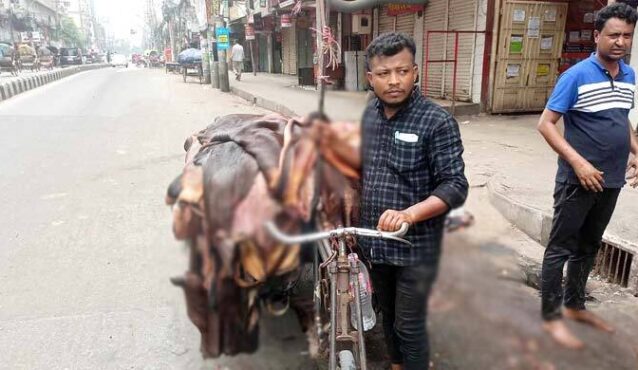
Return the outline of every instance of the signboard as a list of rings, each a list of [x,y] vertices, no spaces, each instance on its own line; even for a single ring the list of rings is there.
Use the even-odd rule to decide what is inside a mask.
[[[254,27],[250,24],[246,24],[245,27],[245,39],[248,40],[255,40],[255,31]]]
[[[404,4],[387,4],[387,16],[395,16],[399,15],[419,12],[424,10],[424,5]]]
[[[279,3],[279,8],[285,8],[291,6],[295,3],[295,0],[287,0]]]
[[[540,17],[529,17],[527,29],[527,37],[532,38],[538,38],[540,35]]]
[[[215,31],[216,35],[217,47],[218,50],[226,50],[230,48],[229,31],[229,29],[224,27],[218,27]]]
[[[292,27],[292,22],[290,14],[282,14],[281,17],[281,28],[288,28]]]
[[[30,41],[30,37],[28,33],[29,32],[20,32],[21,41],[24,42],[28,42]]]
[[[519,35],[512,35],[510,41],[510,48],[509,50],[511,54],[518,54],[522,53],[523,45],[523,37]]]
[[[32,32],[32,41],[34,42],[38,42],[42,41],[41,37],[40,32],[34,32],[36,31]]]

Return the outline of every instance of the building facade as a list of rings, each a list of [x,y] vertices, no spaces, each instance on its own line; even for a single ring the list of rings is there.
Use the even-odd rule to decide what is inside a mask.
[[[52,44],[57,42],[60,11],[58,4],[55,0],[0,0],[0,40],[6,41],[32,43],[40,45],[43,44]]]

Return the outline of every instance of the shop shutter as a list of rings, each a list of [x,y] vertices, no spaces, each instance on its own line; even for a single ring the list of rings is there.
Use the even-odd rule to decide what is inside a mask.
[[[472,60],[472,56],[474,52],[474,44],[475,34],[460,33],[459,36],[459,42],[457,58],[456,100],[471,101]],[[448,30],[454,30],[473,31],[475,27],[476,0],[471,1],[465,0],[450,0],[450,13],[449,21]],[[445,86],[445,96],[452,99],[453,83],[453,64],[449,63],[446,70],[446,81],[450,81]],[[454,34],[448,35],[448,59],[454,58]]]
[[[282,28],[282,48],[283,70],[283,74],[297,75],[297,59],[296,36],[296,30],[294,26],[287,28]]]
[[[445,29],[446,7],[448,0],[430,0],[426,6],[424,14],[424,62],[425,64],[426,52],[429,60],[443,60],[445,56],[444,48],[446,36],[439,33],[435,34],[431,34],[429,38],[425,38],[428,30],[441,30]],[[431,63],[423,66],[424,70],[422,75],[425,75],[425,69],[427,68],[427,82],[423,79],[424,90],[427,86],[427,91],[423,91],[429,96],[435,98],[439,98],[443,97],[443,72],[444,68],[442,63]]]
[[[387,13],[387,6],[383,6],[383,7],[379,9],[379,34],[388,33],[388,32],[392,32],[396,29],[394,29],[395,25],[395,17],[388,16]]]
[[[402,32],[407,34],[410,36],[414,37],[415,17],[414,12],[409,14],[405,14],[396,16],[396,23],[395,32]]]

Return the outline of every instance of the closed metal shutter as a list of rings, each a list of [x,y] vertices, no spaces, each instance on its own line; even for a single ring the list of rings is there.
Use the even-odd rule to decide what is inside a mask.
[[[444,46],[446,37],[442,34],[431,34],[429,38],[425,38],[428,30],[445,30],[446,7],[447,0],[430,0],[426,6],[424,14],[424,64],[427,55],[429,60],[441,60],[445,59],[445,50]],[[442,90],[443,86],[443,72],[444,68],[442,63],[431,63],[423,66],[424,70],[423,75],[427,67],[427,83],[424,77],[423,87],[425,94],[431,97],[438,98],[443,96]],[[425,91],[426,85],[427,85],[427,91]]]
[[[282,28],[282,48],[283,70],[283,74],[297,75],[297,59],[296,36],[296,30],[294,26],[287,28]]]
[[[379,34],[390,32],[402,32],[414,37],[415,17],[415,13],[404,14],[397,16],[388,16],[387,6],[383,6],[383,7],[379,9]]]
[[[474,31],[475,27],[476,0],[429,0],[425,10],[424,29],[424,38],[426,38],[428,30],[445,30],[447,25],[447,30]],[[472,57],[474,50],[474,34],[464,34],[460,33],[457,60],[456,100],[471,101]],[[427,67],[428,73],[426,94],[431,97],[444,98],[452,98],[454,63],[429,63]],[[424,59],[427,51],[429,60],[450,60],[454,59],[455,34],[432,33],[424,43]],[[446,8],[449,1],[449,9]]]
[[[381,34],[390,32],[394,32],[395,22],[395,17],[388,16],[387,13],[387,6],[383,6],[379,11],[379,34]]]
[[[472,56],[474,52],[474,44],[475,34],[459,34],[459,39],[457,58],[456,100],[471,101],[471,97],[472,63]],[[449,30],[462,30],[471,31],[475,30],[475,24],[476,0],[450,0],[450,9],[449,14],[455,15],[449,17]],[[452,97],[453,65],[451,63],[447,69],[447,80],[451,82],[445,86],[445,95],[450,98]],[[452,34],[447,45],[448,51],[448,56],[450,59],[454,57],[454,38]]]
[[[414,12],[409,14],[405,14],[396,16],[396,24],[395,31],[405,33],[414,38],[415,16]]]

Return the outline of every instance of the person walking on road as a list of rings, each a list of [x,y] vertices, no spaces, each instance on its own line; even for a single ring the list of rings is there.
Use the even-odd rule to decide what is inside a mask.
[[[614,328],[585,308],[585,287],[602,240],[602,236],[613,213],[619,193],[626,180],[626,171],[631,169],[632,173],[629,178],[633,187],[638,185],[636,174],[638,167],[638,144],[628,118],[629,110],[634,107],[635,73],[622,59],[630,52],[634,30],[638,16],[633,8],[623,3],[615,3],[600,10],[597,15],[594,34],[597,49],[590,57],[567,70],[560,76],[538,124],[538,130],[548,143],[559,156],[554,195],[554,213],[552,227],[542,266],[542,282],[541,286],[543,327],[560,345],[576,349],[584,346],[583,342],[570,332],[563,320],[563,316],[592,326],[603,331],[612,332]],[[562,116],[564,123],[564,137],[555,126]],[[567,262],[567,275],[564,291],[562,286],[563,268]],[[634,156],[627,165],[630,150]]]
[[[231,50],[231,56],[232,66],[235,76],[235,80],[240,81],[241,79],[241,75],[243,68],[244,52],[244,48],[239,42],[239,40],[235,40],[233,46]]]
[[[410,225],[406,238],[413,243],[412,247],[393,241],[361,238],[359,243],[371,268],[371,278],[383,316],[383,330],[393,369],[429,369],[429,347],[426,326],[427,301],[437,274],[446,212],[464,204],[468,191],[468,183],[464,173],[463,148],[458,124],[448,112],[424,97],[415,83],[418,79],[418,67],[415,61],[416,48],[413,39],[403,33],[386,33],[373,40],[367,50],[367,78],[376,96],[369,103],[363,115],[361,151],[356,150],[336,137],[322,137],[322,145],[329,145],[331,150],[353,168],[359,169],[362,173],[361,212],[361,227],[392,231],[398,230],[404,222]]]

